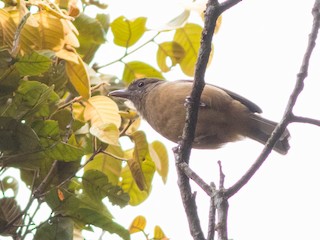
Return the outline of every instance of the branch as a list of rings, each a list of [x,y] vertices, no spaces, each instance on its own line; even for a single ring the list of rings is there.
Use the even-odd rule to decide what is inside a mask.
[[[210,199],[209,217],[208,224],[208,233],[207,240],[214,240],[215,230],[216,230],[215,225],[216,212],[215,199],[213,195]],[[213,183],[210,184],[211,190],[213,192],[217,191],[216,190],[215,184]]]
[[[192,170],[187,163],[184,162],[180,164],[180,167],[181,169],[188,178],[193,180],[205,193],[207,193],[208,196],[212,196],[213,190],[212,192],[212,187],[206,183],[203,179]]]
[[[192,144],[194,137],[198,114],[198,108],[202,91],[205,85],[204,77],[206,68],[211,50],[212,39],[216,24],[216,21],[223,11],[237,4],[241,0],[229,0],[221,4],[219,4],[218,0],[208,0],[205,13],[205,17],[204,28],[202,32],[201,44],[195,69],[195,76],[193,84],[193,88],[188,103],[187,101],[186,118],[186,122],[183,130],[182,139],[178,147],[173,150],[175,155],[178,183],[183,203],[188,220],[191,234],[194,239],[204,240],[205,239],[201,228],[194,195],[192,194],[189,179],[184,172],[181,166],[183,164],[188,164],[190,156]]]
[[[309,36],[307,48],[303,58],[299,73],[297,75],[296,83],[293,91],[289,99],[283,118],[274,131],[265,146],[261,154],[250,168],[241,178],[241,179],[228,189],[227,188],[226,195],[228,199],[241,189],[251,178],[260,167],[266,159],[271,151],[276,142],[281,136],[285,130],[288,124],[297,118],[293,117],[293,108],[296,102],[299,95],[303,89],[304,81],[308,74],[309,63],[310,61],[311,55],[316,44],[315,40],[316,41],[320,24],[320,1],[316,0],[313,8],[312,13],[314,17],[311,32]]]
[[[305,123],[312,124],[318,126],[320,126],[320,120],[310,118],[299,116],[292,116],[291,122]]]

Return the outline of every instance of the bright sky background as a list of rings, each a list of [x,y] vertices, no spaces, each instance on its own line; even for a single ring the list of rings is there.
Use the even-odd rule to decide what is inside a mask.
[[[312,23],[311,9],[315,0],[267,0],[245,0],[224,14],[221,29],[214,39],[215,51],[213,60],[206,73],[206,81],[227,88],[244,96],[258,104],[264,111],[263,116],[276,121],[280,120],[295,82],[307,43],[307,39]],[[314,126],[301,124],[291,124],[289,128],[291,135],[291,151],[284,157],[274,152],[249,183],[229,201],[229,238],[236,240],[320,239],[319,225],[320,221],[320,196],[319,192],[320,173],[320,152],[319,141],[320,129]],[[129,207],[119,211],[111,210],[118,222],[128,227],[135,216],[144,215],[147,219],[147,230],[152,237],[154,225],[160,225],[168,237],[174,240],[191,239],[176,180],[176,173],[171,148],[176,145],[165,140],[144,123],[142,127],[147,133],[148,141],[159,140],[166,143],[170,157],[170,169],[167,185],[163,185],[159,176],[155,177],[153,190],[150,197],[138,207]],[[228,144],[221,149],[213,151],[192,151],[191,168],[207,181],[218,183],[218,168],[217,161],[221,160],[226,179],[224,186],[228,187],[240,178],[260,153],[262,146],[250,140],[246,140],[236,143]],[[109,2],[109,11],[112,18],[122,14],[129,18],[147,15],[151,24],[163,23],[178,15],[183,9],[183,4],[191,1],[167,0],[158,1],[144,0],[118,0]],[[309,75],[306,81],[305,89],[299,99],[294,112],[299,115],[320,119],[319,100],[320,50],[318,46],[312,58]],[[193,184],[197,195],[198,207],[204,231],[206,236],[209,199],[198,187]],[[185,77],[179,70],[165,76],[173,80]],[[104,239],[117,239],[115,234]],[[137,239],[145,239],[140,235]],[[149,62],[154,63],[153,57]]]
[[[213,39],[215,50],[213,60],[206,73],[206,81],[234,91],[257,103],[264,111],[263,116],[276,121],[280,120],[296,79],[307,43],[307,39],[312,23],[311,11],[314,0],[244,0],[224,14],[222,25],[219,32]],[[314,126],[301,124],[291,124],[289,128],[291,135],[291,151],[284,157],[274,152],[249,183],[229,201],[229,238],[236,240],[283,240],[320,239],[319,225],[320,221],[320,192],[319,188],[320,176],[320,151],[319,142],[320,128]],[[129,207],[119,210],[113,207],[110,209],[116,221],[128,227],[136,215],[144,215],[147,219],[147,232],[153,237],[153,227],[158,224],[171,240],[192,240],[176,182],[177,178],[171,148],[177,145],[167,141],[151,129],[147,124],[143,122],[142,127],[146,132],[149,141],[160,140],[167,145],[170,161],[170,168],[167,184],[163,185],[159,176],[155,175],[153,190],[149,198],[138,207]],[[191,158],[191,166],[205,181],[218,183],[218,168],[217,161],[221,160],[226,179],[224,186],[228,187],[240,178],[257,157],[263,146],[250,140],[245,140],[240,142],[229,144],[218,150],[193,150]],[[129,18],[141,16],[149,17],[148,21],[152,24],[164,23],[176,16],[183,10],[183,4],[191,1],[173,0],[117,0],[108,2],[109,6],[107,10],[113,19],[121,14]],[[299,115],[320,119],[319,99],[320,57],[320,49],[318,45],[311,60],[310,72],[305,85],[305,89],[299,99],[294,112]],[[200,218],[206,236],[209,199],[198,187],[193,184],[194,189],[197,193],[197,199]],[[103,62],[107,58],[114,59],[114,52],[101,52],[97,57]],[[186,77],[178,70],[165,76],[173,80]],[[87,235],[87,239],[97,239],[100,232]],[[106,235],[104,239],[113,240],[120,239],[115,235]],[[118,67],[106,70],[106,72],[119,71]],[[136,53],[148,56],[148,50]],[[145,239],[140,234],[132,239]],[[151,58],[149,62],[156,66],[155,59]]]

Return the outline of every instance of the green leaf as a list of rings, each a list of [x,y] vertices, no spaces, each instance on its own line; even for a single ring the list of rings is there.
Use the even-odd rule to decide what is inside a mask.
[[[174,42],[164,42],[160,44],[157,53],[157,62],[162,72],[166,72],[170,71],[170,69],[182,60],[185,55],[185,51],[184,50],[178,43]],[[171,66],[168,66],[166,61],[169,57],[171,61]]]
[[[40,147],[40,143],[37,134],[28,126],[11,118],[7,117],[0,117],[0,152],[7,151],[11,151],[30,152]]]
[[[83,186],[85,193],[91,198],[95,201],[101,201],[103,198],[108,197],[109,201],[114,205],[119,205],[117,206],[123,207],[127,205],[129,201],[129,195],[122,190],[119,186],[114,185],[110,183],[107,176],[101,172],[97,170],[89,170],[84,172],[84,174],[82,178]]]
[[[21,76],[25,76],[38,75],[43,73],[47,71],[50,67],[52,63],[51,59],[48,57],[40,54],[34,51],[29,54],[27,54],[23,56],[15,63],[16,67],[19,72]]]
[[[112,216],[106,207],[101,203],[93,202],[92,199],[83,194],[79,195],[73,194],[62,189],[59,189],[59,194],[57,190],[53,190],[46,196],[46,200],[48,204],[57,214],[61,214],[63,216],[68,216],[84,225],[89,224],[99,227],[111,233],[115,233],[124,239],[129,240],[130,238],[128,231],[123,227],[112,220]]]
[[[73,22],[77,28],[79,32],[78,38],[80,43],[80,47],[76,50],[81,56],[84,62],[88,64],[92,61],[94,57],[96,52],[99,48],[101,44],[105,42],[105,36],[109,28],[110,23],[109,22],[109,15],[103,14],[97,14],[96,19],[90,17],[82,13]]]
[[[9,67],[13,60],[13,58],[10,53],[9,50],[9,49],[4,48],[0,47],[0,68],[5,68]],[[0,45],[1,47],[1,43]]]
[[[2,96],[3,97],[7,97],[12,95],[13,91],[14,91],[18,88],[20,79],[21,78],[19,73],[15,67],[13,66],[9,66],[11,67],[0,68],[0,100]]]
[[[125,16],[120,16],[111,23],[111,29],[114,36],[114,43],[119,46],[128,48],[129,47],[133,45],[142,37],[146,30],[146,27],[145,27],[147,19],[144,17],[140,17],[133,20],[129,20],[124,17]]]
[[[56,112],[51,116],[51,120],[53,120],[57,121],[60,129],[61,130],[64,132],[69,129],[70,126],[73,125],[73,117],[71,111],[67,109],[63,109]]]
[[[53,84],[55,92],[61,97],[64,95],[67,89],[66,86],[69,80],[65,70],[65,61],[61,61],[57,64],[51,65],[51,66],[48,71],[44,73],[40,76],[31,76],[30,75],[29,80],[34,80],[45,84],[48,86],[52,86]]]
[[[81,46],[83,42],[88,42],[92,43],[101,44],[105,42],[105,32],[103,27],[101,23],[97,19],[89,17],[89,16],[83,13],[80,13],[78,17],[76,18],[74,22],[73,22],[79,32],[79,36],[78,36],[80,43]]]
[[[19,87],[16,92],[11,104],[3,109],[0,108],[0,113],[4,116],[9,116],[14,118],[18,120],[22,119],[38,117],[45,117],[49,116],[54,107],[56,109],[56,104],[59,99],[57,95],[53,90],[53,86],[49,87],[46,85],[36,81],[27,81],[24,80],[20,82]]]
[[[110,18],[109,14],[99,13],[96,16],[96,18],[100,23],[101,24],[103,29],[105,33],[106,35],[108,31],[110,26]]]
[[[59,239],[68,240],[73,240],[73,234],[74,222],[71,218],[58,216],[53,218],[52,218],[47,222],[41,225],[41,226],[37,231],[34,237],[34,240],[44,240],[42,239],[51,240],[55,240]]]
[[[60,135],[59,125],[58,125],[57,121],[49,120],[44,121],[38,121],[34,123],[32,127],[37,133],[40,139],[40,142],[43,149],[48,158],[55,160],[59,160],[67,162],[72,161],[76,161],[80,160],[84,153],[83,149],[76,146],[72,144],[66,143],[61,140]]]
[[[139,78],[148,77],[153,77],[157,78],[164,79],[163,75],[157,70],[153,67],[143,62],[137,61],[133,61],[125,64],[125,68],[123,74],[123,78],[122,76],[123,81],[127,84],[131,83],[132,81]]]

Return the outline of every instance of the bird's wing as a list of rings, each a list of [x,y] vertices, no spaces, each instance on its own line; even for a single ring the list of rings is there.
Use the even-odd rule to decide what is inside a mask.
[[[210,85],[220,89],[224,91],[230,96],[234,99],[240,102],[248,108],[251,112],[256,113],[262,113],[262,109],[257,105],[251,101],[245,98],[238,94],[224,88],[211,84],[205,83],[208,85]],[[179,80],[181,81],[190,82],[194,82],[191,80]]]

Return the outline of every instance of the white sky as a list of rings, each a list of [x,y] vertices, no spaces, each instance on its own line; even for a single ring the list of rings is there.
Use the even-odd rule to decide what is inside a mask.
[[[312,23],[311,11],[314,0],[244,0],[239,4],[225,13],[220,31],[214,38],[215,51],[213,60],[206,73],[206,81],[227,88],[244,96],[258,104],[264,111],[263,116],[278,121],[282,115],[296,78],[307,43],[307,39]],[[284,157],[274,152],[249,183],[229,201],[229,238],[236,240],[280,240],[320,239],[319,225],[320,221],[320,196],[319,191],[320,173],[320,152],[319,141],[320,129],[312,125],[293,124],[288,127],[292,135],[290,152]],[[147,230],[153,237],[153,227],[159,224],[170,239],[177,240],[191,240],[190,234],[176,181],[176,174],[173,155],[171,149],[175,144],[168,142],[144,123],[141,128],[146,130],[148,141],[159,140],[167,144],[170,160],[170,168],[167,184],[163,185],[159,176],[155,175],[153,190],[149,198],[138,207],[127,207],[121,210],[110,208],[115,220],[128,227],[136,215],[143,215],[148,219]],[[253,162],[263,147],[249,139],[236,143],[228,144],[221,149],[213,151],[192,151],[191,166],[205,181],[218,183],[218,168],[217,161],[221,159],[225,176],[225,187],[229,186],[239,179]],[[149,16],[148,22],[155,24],[159,21],[163,23],[178,15],[183,9],[181,4],[190,1],[174,0],[119,0],[108,2],[111,18],[121,15],[128,17]],[[295,110],[295,114],[320,119],[319,99],[320,49],[316,47],[304,91],[299,99]],[[198,187],[193,184],[197,195],[199,214],[206,236],[209,199]],[[177,79],[186,77],[178,70],[165,76],[168,78]],[[114,55],[102,52],[97,56],[104,62],[106,58],[114,59]],[[105,235],[104,239],[113,240],[120,239],[115,235]],[[87,239],[97,239],[98,232],[87,235]],[[111,73],[121,69],[117,66],[104,71]],[[152,54],[147,51],[137,52],[144,57]],[[132,239],[145,239],[140,234]],[[148,60],[156,67],[154,58]]]
[[[206,80],[234,91],[257,103],[264,111],[263,116],[276,120],[280,119],[295,82],[307,41],[312,22],[311,10],[314,0],[271,0],[267,1],[257,0],[245,0],[224,14],[222,26],[219,32],[214,38],[215,52],[213,61],[206,74]],[[320,221],[320,196],[319,192],[320,170],[319,158],[320,154],[319,142],[317,137],[320,133],[320,129],[314,126],[293,123],[289,128],[292,136],[290,152],[286,157],[273,153],[251,181],[237,194],[230,200],[229,217],[229,238],[237,240],[320,239],[319,225]],[[152,237],[154,225],[160,225],[169,238],[174,240],[191,239],[176,180],[176,174],[173,155],[171,149],[175,144],[167,142],[144,123],[142,128],[146,130],[149,142],[156,139],[166,142],[170,156],[170,169],[167,183],[164,187],[158,175],[154,181],[154,188],[148,200],[138,207],[130,207],[120,211],[111,210],[120,223],[129,225],[133,218],[138,215],[144,215],[148,220],[147,229]],[[248,169],[262,149],[261,145],[250,140],[225,145],[222,149],[211,151],[192,151],[191,167],[209,183],[211,181],[218,182],[218,168],[217,161],[221,160],[226,177],[225,186],[230,186]],[[109,1],[111,17],[116,13],[131,17],[145,15],[150,16],[149,22],[156,23],[160,21],[165,22],[179,14],[182,9],[180,4],[188,1],[149,1],[145,0],[133,1]],[[295,109],[296,114],[320,119],[319,100],[319,47],[316,48],[304,90]],[[204,231],[206,235],[209,198],[198,188],[193,186],[197,193],[198,207]],[[177,79],[186,77],[177,70],[165,77]],[[106,237],[106,239],[117,239],[115,235]],[[141,235],[133,239],[144,239]]]

